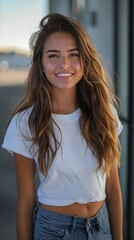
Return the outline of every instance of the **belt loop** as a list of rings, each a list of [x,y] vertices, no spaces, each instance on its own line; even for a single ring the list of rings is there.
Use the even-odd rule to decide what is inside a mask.
[[[101,222],[101,220],[98,216],[97,220],[98,230],[100,230]]]
[[[36,218],[36,214],[39,207],[38,205],[34,208],[33,212],[32,216],[33,214],[33,221],[35,224]]]
[[[74,233],[75,228],[77,223],[77,219],[78,219],[75,215],[72,220],[72,222],[70,230],[70,234]]]
[[[87,219],[86,226],[87,231],[90,231],[93,226],[97,226],[95,227],[99,230],[101,225],[101,221],[99,217],[97,217],[93,219],[88,218],[90,219]]]

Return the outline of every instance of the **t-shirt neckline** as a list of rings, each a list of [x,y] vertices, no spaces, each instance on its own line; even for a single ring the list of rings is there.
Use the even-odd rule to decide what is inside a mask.
[[[67,119],[69,119],[67,120],[72,119],[70,120],[75,119],[80,117],[80,109],[79,108],[74,111],[74,112],[66,114],[62,114],[52,113],[52,116],[58,118],[62,118]]]

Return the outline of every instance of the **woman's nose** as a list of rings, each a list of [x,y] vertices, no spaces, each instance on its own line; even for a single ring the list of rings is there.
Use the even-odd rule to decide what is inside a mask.
[[[62,56],[64,57],[61,57],[60,67],[66,69],[70,67],[70,59],[66,56]]]

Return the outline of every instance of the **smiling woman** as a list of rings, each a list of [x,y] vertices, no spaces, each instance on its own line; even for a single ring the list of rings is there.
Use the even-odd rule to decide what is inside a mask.
[[[73,112],[76,108],[76,104],[72,107],[72,98],[75,99],[76,97],[76,85],[81,79],[83,75],[83,67],[81,64],[80,60],[80,56],[76,40],[75,39],[70,33],[64,32],[57,32],[52,34],[47,38],[47,39],[44,44],[43,57],[42,56],[43,71],[48,81],[52,84],[53,94],[53,112],[61,113],[65,114],[69,112],[69,108],[71,107],[71,112]],[[63,89],[64,91],[64,97],[61,102],[61,95],[63,95]],[[68,106],[67,105],[65,109],[66,102]]]
[[[118,166],[120,162],[120,144],[118,136],[122,129],[122,125],[118,117],[115,107],[116,100],[114,95],[107,84],[108,77],[103,67],[103,65],[89,36],[83,27],[74,19],[55,13],[51,13],[46,16],[40,21],[39,30],[32,35],[30,41],[30,46],[33,51],[31,66],[28,77],[27,92],[22,101],[14,112],[5,136],[3,147],[14,155],[19,197],[18,198],[17,225],[18,240],[57,239],[63,239],[74,240],[78,239],[87,240],[91,239],[96,240],[122,240],[122,204],[120,186],[118,174]],[[36,202],[36,185],[34,181],[36,173],[36,166],[40,182],[37,194],[38,202]],[[32,219],[32,215],[34,207],[34,223]]]
[[[82,68],[80,60],[78,47],[75,39],[71,34],[64,32],[57,32],[52,34],[47,38],[47,40],[44,44],[44,48],[42,61],[43,67],[43,71],[48,81],[52,84],[54,93],[55,95],[55,90],[54,89],[58,90],[62,89],[67,90],[72,92],[72,89],[75,95],[76,93],[76,84],[79,82],[83,75],[83,68]],[[58,95],[57,97],[55,96],[57,100]]]

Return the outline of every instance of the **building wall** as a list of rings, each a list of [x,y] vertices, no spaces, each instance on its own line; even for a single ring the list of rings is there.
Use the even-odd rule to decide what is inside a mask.
[[[70,15],[70,0],[62,0],[64,1],[60,0],[52,1],[54,0],[49,0],[49,12],[55,12],[67,15]]]
[[[117,14],[116,28],[117,51],[116,55],[117,63],[117,72],[118,76],[117,83],[117,87],[118,95],[121,100],[122,104],[121,117],[123,124],[124,128],[121,139],[122,145],[122,167],[120,173],[121,182],[123,195],[124,209],[124,239],[130,240],[134,238],[134,230],[133,226],[134,212],[134,0],[119,0],[116,2]]]

